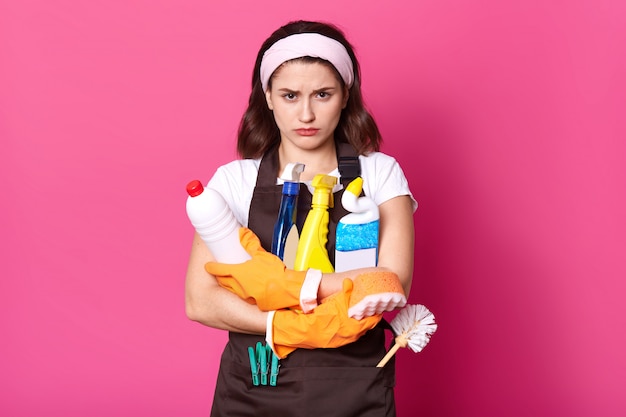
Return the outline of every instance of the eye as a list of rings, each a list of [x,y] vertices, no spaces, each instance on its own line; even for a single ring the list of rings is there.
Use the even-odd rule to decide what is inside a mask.
[[[321,92],[319,92],[318,95],[319,98],[324,99],[330,97],[330,93],[323,91]]]
[[[283,98],[284,98],[289,101],[292,101],[296,99],[297,97],[295,93],[292,93],[291,92],[283,94]]]

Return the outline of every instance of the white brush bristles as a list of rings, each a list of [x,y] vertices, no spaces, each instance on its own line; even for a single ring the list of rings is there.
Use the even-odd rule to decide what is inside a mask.
[[[420,352],[426,345],[429,341],[432,334],[436,331],[437,327],[434,316],[425,306],[418,304],[411,304],[402,309],[390,323],[396,335],[404,337],[406,340],[409,348],[414,352]]]

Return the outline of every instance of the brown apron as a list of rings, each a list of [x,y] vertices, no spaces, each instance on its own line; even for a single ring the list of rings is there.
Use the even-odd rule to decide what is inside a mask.
[[[386,352],[384,328],[388,328],[388,323],[382,322],[354,343],[335,349],[298,349],[281,361],[276,386],[254,386],[252,381],[248,347],[254,347],[258,341],[265,343],[264,336],[231,332],[221,359],[211,416],[328,417],[395,417],[395,404],[393,394],[395,382],[395,363],[393,359],[383,368],[375,368]],[[274,224],[276,220],[281,200],[282,186],[276,185],[278,169],[278,154],[275,149],[268,152],[261,161],[258,176],[251,203],[248,227],[258,235],[264,248],[270,250]],[[334,195],[335,206],[330,212],[328,243],[329,256],[334,263],[335,232],[338,221],[347,213],[340,203],[343,189]],[[350,175],[349,171],[355,160],[358,168],[358,160],[352,146],[341,144],[337,151],[344,189],[349,181],[359,174]],[[311,205],[311,195],[305,184],[301,184],[298,202],[298,227],[300,231]]]

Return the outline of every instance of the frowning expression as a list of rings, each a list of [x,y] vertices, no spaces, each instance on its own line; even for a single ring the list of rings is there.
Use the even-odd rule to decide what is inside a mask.
[[[272,75],[271,88],[266,93],[267,104],[272,111],[281,135],[281,142],[283,146],[293,146],[305,150],[313,150],[328,144],[334,140],[334,132],[339,122],[342,110],[346,105],[348,97],[347,91],[339,80],[335,71],[328,65],[316,62],[305,62],[297,60],[285,63]]]

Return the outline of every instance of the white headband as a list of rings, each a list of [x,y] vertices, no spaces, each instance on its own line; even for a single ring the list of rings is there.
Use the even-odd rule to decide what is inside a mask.
[[[283,38],[274,43],[264,54],[260,68],[260,75],[263,91],[267,90],[269,79],[276,69],[285,62],[290,60],[307,56],[327,60],[333,65],[340,75],[348,88],[352,86],[354,75],[352,61],[345,47],[339,42],[333,39],[317,33],[300,33]]]

